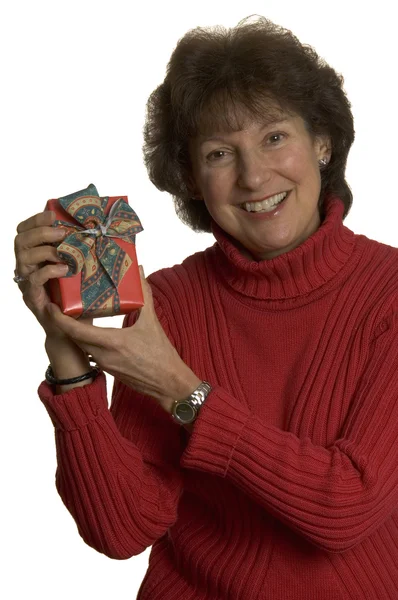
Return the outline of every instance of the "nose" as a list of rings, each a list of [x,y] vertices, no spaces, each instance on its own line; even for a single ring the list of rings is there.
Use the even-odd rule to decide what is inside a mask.
[[[267,163],[267,160],[263,153],[254,151],[240,156],[239,163],[238,183],[239,187],[255,191],[264,189],[266,185],[272,177],[272,172],[270,167]]]

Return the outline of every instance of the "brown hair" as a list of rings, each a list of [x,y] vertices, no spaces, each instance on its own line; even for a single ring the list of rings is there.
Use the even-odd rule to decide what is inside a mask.
[[[335,72],[309,45],[303,45],[291,32],[262,17],[253,20],[249,17],[230,30],[220,26],[209,28],[196,28],[187,32],[179,41],[171,56],[164,81],[153,91],[148,100],[144,136],[144,161],[151,181],[160,190],[172,194],[176,212],[181,221],[196,231],[210,232],[211,217],[204,203],[193,199],[189,183],[191,168],[188,145],[190,138],[213,129],[239,130],[241,126],[236,116],[231,116],[235,108],[243,108],[246,113],[264,122],[264,107],[269,100],[277,103],[284,112],[301,115],[311,136],[326,134],[331,137],[332,149],[331,161],[321,172],[321,190],[318,204],[322,220],[324,195],[336,194],[343,200],[345,207],[343,218],[347,216],[352,204],[352,193],[345,179],[347,157],[355,135],[350,104],[343,89],[343,77]]]

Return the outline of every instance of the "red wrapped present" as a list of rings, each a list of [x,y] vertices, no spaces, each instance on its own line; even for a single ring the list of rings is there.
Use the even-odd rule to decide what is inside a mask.
[[[81,316],[102,317],[128,313],[143,306],[144,302],[140,276],[136,254],[135,237],[143,228],[134,210],[129,206],[127,196],[107,197],[100,197],[95,186],[91,183],[87,188],[64,197],[47,201],[45,209],[55,211],[56,217],[53,226],[67,230],[68,234],[61,243],[54,244],[61,259],[68,264],[69,268],[67,275],[58,279],[49,279],[48,288],[51,301],[59,305],[64,314],[77,318]]]

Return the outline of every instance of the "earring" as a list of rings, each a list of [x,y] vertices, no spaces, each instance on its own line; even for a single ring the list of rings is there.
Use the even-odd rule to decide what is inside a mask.
[[[318,163],[320,167],[324,167],[328,164],[328,160],[327,158],[323,158],[319,160]]]

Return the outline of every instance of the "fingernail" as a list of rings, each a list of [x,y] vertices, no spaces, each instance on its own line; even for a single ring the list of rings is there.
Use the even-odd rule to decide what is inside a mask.
[[[64,237],[66,234],[67,233],[65,229],[57,229],[56,232],[57,237],[60,238]]]

